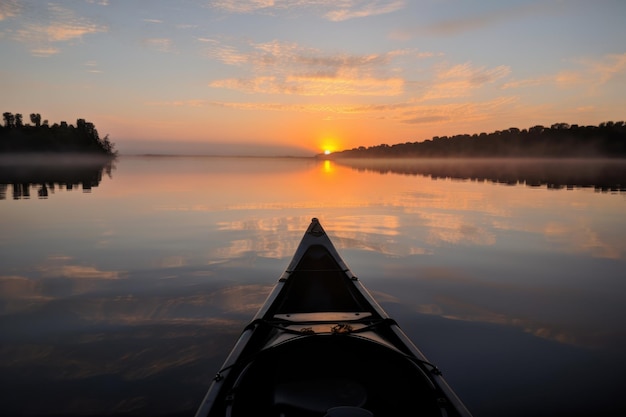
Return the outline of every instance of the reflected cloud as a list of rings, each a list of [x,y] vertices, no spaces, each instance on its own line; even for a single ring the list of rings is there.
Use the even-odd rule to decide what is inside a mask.
[[[250,238],[232,241],[229,247],[220,248],[212,253],[212,257],[232,259],[240,257],[247,253],[254,253],[264,257],[280,259],[292,256],[306,226],[310,221],[310,217],[306,216],[298,217],[273,217],[262,219],[253,219],[219,224],[220,230],[255,232]],[[396,216],[382,215],[373,215],[369,216],[338,216],[327,219],[321,218],[327,230],[335,230],[334,237],[339,248],[344,248],[372,250],[383,254],[396,255],[413,253],[424,253],[425,249],[415,248],[403,248],[401,244],[390,238],[398,235],[400,226],[399,220]]]
[[[420,216],[426,220],[426,224],[429,229],[429,234],[428,239],[429,243],[436,245],[440,242],[455,243],[455,244],[468,243],[474,245],[482,245],[487,246],[496,244],[496,239],[494,234],[484,229],[471,224],[466,223],[464,216],[460,215],[444,213],[422,213]]]
[[[178,255],[174,256],[170,256],[160,259],[160,266],[163,268],[176,268],[185,266],[187,264],[187,260],[184,256]]]
[[[621,238],[618,243],[611,243],[604,241],[600,235],[588,225],[583,225],[579,227],[569,227],[565,224],[561,224],[553,222],[546,225],[544,230],[544,234],[547,240],[557,244],[568,252],[581,253],[585,253],[589,254],[593,257],[612,259],[621,259],[626,248]]]
[[[5,276],[0,276],[0,300],[3,308],[0,309],[0,314],[4,314],[11,312],[26,310],[32,307],[33,302],[39,303],[52,300],[52,297],[46,296],[41,294],[40,284],[28,277],[7,275]]]
[[[611,312],[617,299],[604,300],[601,296],[597,301],[607,303],[593,312],[580,310],[580,301],[589,297],[585,290],[577,290],[529,286],[522,282],[506,281],[486,281],[455,270],[451,268],[429,268],[422,270],[420,274],[407,283],[386,281],[385,285],[395,289],[400,298],[376,292],[376,297],[379,302],[412,306],[412,310],[420,314],[437,316],[451,320],[490,324],[518,329],[535,337],[586,348],[605,348],[618,349],[625,342],[619,340],[619,336],[601,331],[604,326],[598,326],[597,318],[590,317],[597,313],[602,317]],[[531,309],[527,304],[530,299],[534,305]],[[411,300],[411,294],[418,294]],[[606,324],[609,328],[615,324]],[[558,306],[558,312],[553,311]]]
[[[111,271],[103,270],[93,266],[71,264],[72,259],[64,256],[52,256],[45,264],[32,267],[33,274],[29,277],[17,275],[0,275],[0,299],[2,303],[0,307],[0,313],[5,314],[36,308],[47,302],[68,296],[82,295],[99,290],[112,281],[118,281],[128,276],[126,271]]]
[[[106,280],[113,279],[119,279],[121,276],[121,272],[117,271],[104,271],[91,266],[71,265],[50,265],[37,268],[44,277],[60,277],[74,279],[79,279],[83,278],[88,279],[102,279]]]
[[[329,225],[326,227],[330,230],[335,230],[343,235],[359,234],[364,235],[397,236],[401,225],[400,219],[396,216],[388,215],[360,215],[358,216],[339,216],[328,221]]]
[[[82,319],[92,322],[102,322],[112,324],[137,325],[193,324],[200,325],[229,325],[233,323],[233,316],[251,317],[259,308],[271,290],[271,286],[255,285],[239,285],[215,290],[198,294],[187,294],[180,296],[169,296],[165,295],[157,296],[136,295],[120,296],[112,298],[91,298],[88,303],[77,302],[72,308],[79,313]]]
[[[503,312],[491,310],[483,306],[470,304],[454,298],[441,296],[437,298],[437,304],[426,304],[417,306],[416,310],[420,313],[425,314],[435,315],[453,320],[494,324],[510,327],[520,328],[525,332],[531,334],[536,337],[555,341],[564,344],[592,347],[597,343],[604,343],[599,340],[594,341],[588,340],[578,335],[572,331],[567,331],[555,324],[551,325],[534,321],[532,319],[513,316]],[[591,342],[591,346],[587,345]]]
[[[229,246],[217,249],[211,255],[212,257],[232,259],[240,257],[247,253],[255,253],[262,257],[280,259],[293,255],[298,243],[297,236],[302,233],[302,225],[311,218],[303,217],[276,217],[261,219],[249,219],[231,222],[220,222],[218,226],[220,230],[253,232],[251,238],[231,241]]]

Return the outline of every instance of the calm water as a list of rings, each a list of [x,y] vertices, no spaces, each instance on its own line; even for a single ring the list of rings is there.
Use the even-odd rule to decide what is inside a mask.
[[[522,162],[518,164],[463,162],[408,164],[404,162],[349,165],[303,159],[121,157],[107,174],[98,168],[65,169],[0,168],[0,195],[0,415],[192,414],[245,323],[251,318],[286,265],[311,218],[318,217],[351,268],[432,362],[436,363],[475,416],[574,416],[623,415],[626,411],[622,397],[626,371],[626,180],[624,163],[599,164]]]

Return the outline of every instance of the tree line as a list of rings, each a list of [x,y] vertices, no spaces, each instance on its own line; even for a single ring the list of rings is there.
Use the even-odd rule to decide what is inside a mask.
[[[597,126],[580,126],[575,124],[557,123],[547,127],[539,125],[526,129],[510,128],[505,130],[471,135],[467,134],[451,136],[437,136],[422,142],[409,142],[392,145],[383,144],[369,147],[360,147],[333,153],[332,158],[383,158],[406,157],[410,158],[481,157],[518,157],[528,158],[545,157],[556,158],[560,157],[577,158],[602,157],[626,157],[626,125],[624,121],[614,122],[610,121],[601,123]]]
[[[31,124],[24,124],[22,113],[13,114],[6,111],[3,115],[4,125],[0,127],[0,153],[79,153],[98,154],[110,156],[115,156],[114,144],[110,141],[107,134],[104,138],[100,138],[94,124],[83,119],[77,119],[75,126],[63,121],[50,126],[48,120],[42,120],[41,115],[37,113],[30,114]]]

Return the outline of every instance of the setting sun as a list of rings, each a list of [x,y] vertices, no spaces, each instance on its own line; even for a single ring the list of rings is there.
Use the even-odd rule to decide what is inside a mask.
[[[339,148],[337,145],[337,141],[333,139],[325,138],[319,145],[319,147],[322,151],[324,155],[329,155],[338,150]]]

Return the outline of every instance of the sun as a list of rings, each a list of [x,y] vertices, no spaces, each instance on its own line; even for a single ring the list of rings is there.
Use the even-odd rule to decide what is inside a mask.
[[[324,142],[320,147],[322,150],[323,154],[327,156],[331,154],[337,150],[337,146],[335,142],[327,139]]]

